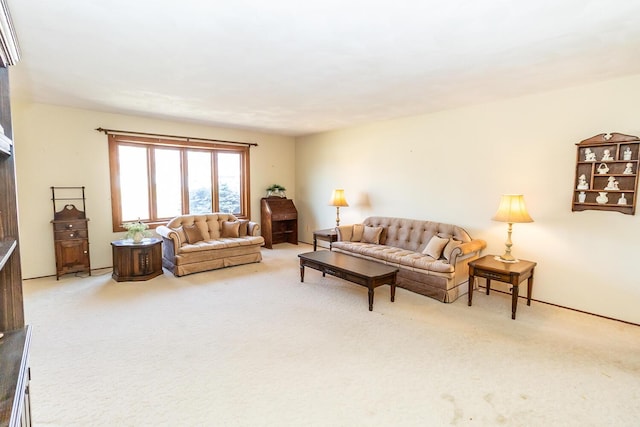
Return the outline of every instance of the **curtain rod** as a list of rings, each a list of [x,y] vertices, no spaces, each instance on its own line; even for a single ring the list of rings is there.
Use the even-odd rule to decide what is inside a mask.
[[[192,137],[174,135],[158,134],[130,131],[117,130],[111,129],[107,129],[99,127],[95,129],[96,131],[103,132],[107,135],[111,134],[134,135],[138,135],[154,137],[162,137],[169,138],[180,139],[188,141],[200,141],[217,142],[221,143],[230,144],[245,145],[250,147],[253,146],[257,147],[258,143],[241,142],[215,139]]]

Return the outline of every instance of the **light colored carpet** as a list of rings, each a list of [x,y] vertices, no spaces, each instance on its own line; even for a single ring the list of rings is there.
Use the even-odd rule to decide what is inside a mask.
[[[517,320],[510,320],[510,297],[504,294],[476,292],[473,307],[466,306],[466,296],[449,305],[398,288],[395,304],[390,302],[388,285],[376,289],[373,313],[368,311],[366,289],[307,268],[304,283],[300,284],[297,254],[311,250],[310,246],[281,244],[263,252],[264,262],[177,278],[167,274],[146,282],[114,282],[107,270],[87,278],[47,278],[25,281],[26,321],[33,326],[31,362],[33,418],[36,426],[402,426],[423,425],[592,426],[637,426],[640,419],[640,328],[534,302],[530,308],[520,302]]]

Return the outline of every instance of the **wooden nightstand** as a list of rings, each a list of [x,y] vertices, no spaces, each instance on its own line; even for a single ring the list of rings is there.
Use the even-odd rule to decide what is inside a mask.
[[[317,240],[321,240],[328,241],[330,245],[329,249],[332,250],[332,243],[337,241],[337,234],[336,229],[333,228],[329,229],[318,230],[313,232],[313,250],[316,251],[317,249]]]
[[[512,319],[516,319],[516,313],[519,288],[519,283],[527,279],[528,283],[527,303],[530,307],[533,282],[534,270],[537,263],[520,259],[517,263],[507,263],[496,260],[494,255],[488,255],[473,261],[469,262],[469,281],[468,306],[472,306],[472,301],[474,282],[474,277],[482,277],[486,279],[486,294],[489,295],[490,291],[490,284],[491,280],[496,280],[507,283],[512,284]]]

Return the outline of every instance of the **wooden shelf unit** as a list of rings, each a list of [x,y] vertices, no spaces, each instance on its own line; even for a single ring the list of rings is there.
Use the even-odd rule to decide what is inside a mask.
[[[0,426],[25,427],[31,426],[31,418],[29,385],[30,375],[28,363],[31,334],[30,326],[25,326],[20,255],[15,162],[9,83],[9,66],[18,63],[20,56],[15,31],[6,2],[2,1],[0,5],[0,233],[0,332],[4,336],[0,336]]]
[[[572,211],[596,210],[611,211],[634,215],[637,197],[639,160],[640,152],[640,139],[636,136],[614,133],[609,134],[600,134],[584,140],[577,144],[576,174],[574,184],[572,203]],[[605,158],[605,150],[609,150],[610,158]],[[607,189],[610,183],[614,183],[614,188]],[[588,160],[589,152],[593,156],[593,160]],[[581,184],[581,176],[585,177],[585,183]]]
[[[56,279],[65,274],[82,272],[91,275],[90,262],[88,228],[88,218],[86,218],[85,187],[51,187],[54,213],[54,219],[50,222],[53,224],[56,265]],[[82,210],[78,209],[75,204],[66,202],[82,202]],[[64,196],[60,196],[61,191]]]
[[[17,196],[15,162],[12,139],[13,135],[9,91],[9,69],[0,65],[0,124],[3,144],[0,150],[0,332],[16,330],[24,327],[24,315],[18,222]]]
[[[5,332],[0,342],[0,426],[21,427],[31,426],[31,405],[29,385],[30,379],[29,359],[31,336],[31,329],[29,325],[10,332]]]

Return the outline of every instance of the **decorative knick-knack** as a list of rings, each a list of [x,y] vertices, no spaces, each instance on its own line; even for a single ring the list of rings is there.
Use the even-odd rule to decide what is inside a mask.
[[[589,189],[589,186],[586,180],[586,178],[585,174],[583,174],[579,176],[578,181],[577,189],[581,190],[585,189]]]
[[[630,162],[628,163],[626,163],[625,168],[623,172],[623,174],[633,174],[633,167],[632,169],[633,164]]]
[[[604,174],[608,173],[609,169],[609,168],[605,163],[601,163],[598,165],[597,172],[600,174]]]
[[[623,160],[631,160],[632,153],[629,147],[626,147],[623,153]]]
[[[626,205],[627,203],[627,201],[625,197],[625,193],[622,193],[620,198],[618,199],[617,204],[620,205]]]
[[[619,184],[612,175],[608,178],[608,182],[607,186],[603,189],[608,190],[619,190]]]
[[[609,149],[605,149],[603,153],[602,161],[609,161],[614,160],[613,157],[612,157]]]
[[[589,162],[590,161],[596,161],[596,155],[590,148],[586,148],[585,151],[585,161]]]
[[[599,192],[599,196],[596,197],[596,202],[600,204],[606,204],[608,201],[607,192]]]
[[[586,193],[583,191],[581,191],[578,196],[578,202],[580,203],[584,203],[586,199]]]

